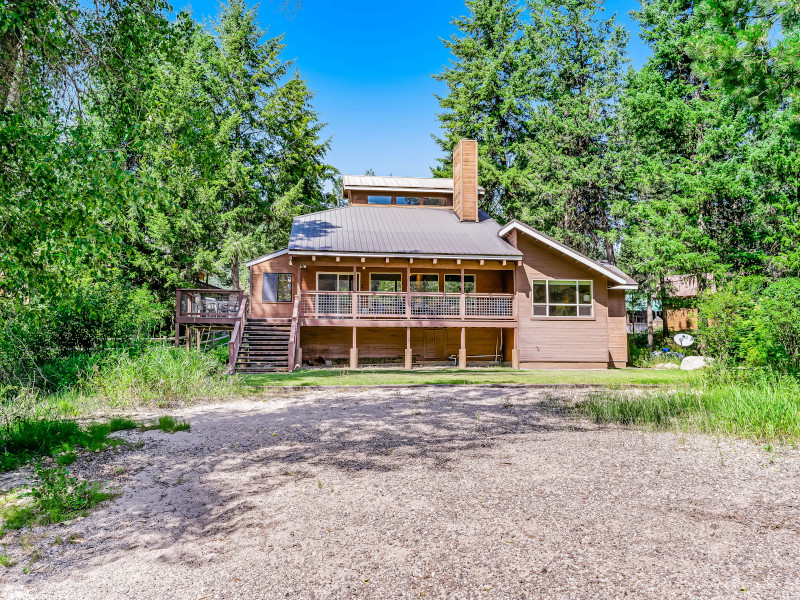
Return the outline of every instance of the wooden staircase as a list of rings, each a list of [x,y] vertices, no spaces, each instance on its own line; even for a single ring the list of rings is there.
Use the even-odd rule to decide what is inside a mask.
[[[248,320],[245,326],[236,362],[236,372],[250,373],[283,372],[288,371],[289,353],[289,344],[291,328],[290,324],[278,324]]]

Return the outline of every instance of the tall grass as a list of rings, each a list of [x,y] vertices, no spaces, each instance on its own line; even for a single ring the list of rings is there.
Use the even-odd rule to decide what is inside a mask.
[[[199,353],[162,345],[151,345],[141,349],[125,349],[106,352],[91,361],[91,367],[81,372],[75,384],[50,394],[36,388],[0,388],[0,423],[15,420],[34,420],[76,416],[109,409],[116,410],[145,405],[166,406],[190,403],[198,399],[213,398],[224,398],[243,393],[246,388],[241,378],[228,376],[224,365],[215,352]]]
[[[576,407],[579,412],[592,418],[597,422],[614,422],[628,425],[649,426],[658,429],[674,428],[760,440],[783,440],[795,443],[800,441],[800,381],[796,377],[763,370],[759,373],[724,377],[706,377],[694,386],[647,393],[612,393],[598,394]]]
[[[189,401],[200,398],[226,396],[240,390],[239,379],[228,377],[225,373],[225,369],[215,354],[191,351],[159,345],[147,347],[141,354],[133,355],[124,351],[110,355],[100,366],[83,381],[78,390],[82,395],[98,398],[111,407],[153,403],[169,403]]]

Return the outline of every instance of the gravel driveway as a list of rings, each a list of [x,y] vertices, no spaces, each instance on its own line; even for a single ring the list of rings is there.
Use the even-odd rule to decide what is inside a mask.
[[[197,406],[176,412],[191,421],[191,433],[125,432],[125,438],[146,443],[115,455],[109,451],[75,463],[77,471],[121,484],[123,496],[70,523],[4,539],[19,565],[0,570],[0,598],[104,599],[443,598],[800,598],[800,452],[783,447],[770,452],[752,443],[628,430],[577,420],[563,410],[563,401],[587,393],[581,390],[454,388],[295,393],[256,401]],[[32,547],[42,552],[29,575],[22,572]]]

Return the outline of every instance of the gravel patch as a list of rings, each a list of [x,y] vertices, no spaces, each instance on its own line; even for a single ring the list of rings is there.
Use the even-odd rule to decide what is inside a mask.
[[[5,549],[19,564],[0,570],[0,599],[114,599],[431,598],[800,598],[800,453],[784,447],[769,452],[754,443],[602,426],[570,416],[564,403],[583,397],[587,390],[461,388],[277,392],[266,399],[185,408],[170,413],[191,422],[190,433],[126,432],[119,434],[135,444],[128,449],[82,457],[73,467],[76,472],[121,485],[122,496],[67,524],[7,535]],[[23,572],[34,549],[41,555]]]

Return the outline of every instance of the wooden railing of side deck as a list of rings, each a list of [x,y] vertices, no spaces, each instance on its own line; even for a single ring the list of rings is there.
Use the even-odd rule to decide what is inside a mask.
[[[241,301],[234,326],[229,343],[229,374],[235,373],[236,365],[246,323],[247,307],[248,297],[244,296]]]
[[[294,305],[291,323],[288,350],[288,372],[293,372],[295,363],[296,345],[297,334],[299,317],[300,317],[301,295],[297,294]]]

